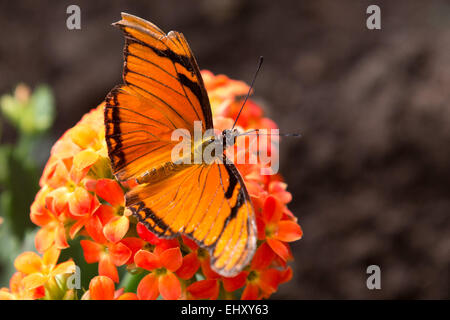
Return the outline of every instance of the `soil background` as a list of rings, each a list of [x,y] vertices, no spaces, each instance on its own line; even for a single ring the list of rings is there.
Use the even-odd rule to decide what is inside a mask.
[[[187,37],[201,68],[250,82],[259,55],[265,56],[265,63],[256,83],[254,98],[265,106],[268,115],[276,121],[284,132],[302,132],[303,139],[285,138],[281,144],[281,170],[294,197],[289,207],[298,217],[305,236],[292,246],[295,259],[293,281],[281,286],[274,299],[448,299],[450,290],[450,189],[450,1],[317,0],[313,1],[231,0],[161,1],[0,1],[0,7],[0,94],[11,92],[19,81],[33,86],[47,82],[56,94],[57,118],[48,147],[42,150],[42,159],[48,158],[50,145],[66,130],[72,126],[90,109],[98,105],[113,86],[121,82],[123,37],[110,23],[119,20],[121,10],[148,19],[167,31],[179,30]],[[81,7],[81,30],[70,31],[66,27],[66,9],[72,3]],[[366,25],[366,9],[372,3],[381,7],[381,30],[367,30]],[[368,290],[366,269],[371,263],[381,267],[381,290]],[[15,138],[10,127],[4,123],[2,140],[11,141]]]

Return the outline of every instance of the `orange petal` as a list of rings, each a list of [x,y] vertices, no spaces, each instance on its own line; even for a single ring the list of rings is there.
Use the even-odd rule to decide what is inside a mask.
[[[260,128],[273,129],[277,129],[278,127],[274,121],[268,118],[262,118],[260,121]]]
[[[215,118],[214,116],[214,128],[222,131],[226,129],[228,129],[233,126],[233,119],[231,119],[227,117],[216,116]]]
[[[79,152],[80,152],[80,148],[76,145],[69,139],[65,138],[65,136],[63,136],[63,138],[57,141],[52,148],[51,151],[52,156],[54,156],[59,159],[71,158],[72,157]]]
[[[59,223],[55,231],[55,246],[59,249],[64,249],[69,247],[69,245],[67,242],[66,235],[66,231],[64,225],[61,223]]]
[[[138,296],[140,300],[154,300],[159,296],[158,279],[156,276],[151,273],[150,273],[141,280],[138,286],[137,291],[137,296]]]
[[[126,264],[130,264],[134,263],[134,256],[136,253],[138,251],[144,247],[145,243],[142,239],[135,237],[129,237],[124,239],[121,242],[131,250],[131,254],[129,259],[126,263]]]
[[[22,280],[26,275],[20,272],[15,272],[10,279],[9,284],[11,292],[19,292],[21,285]]]
[[[72,261],[66,261],[56,266],[52,272],[51,275],[54,276],[62,274],[67,274],[76,272],[75,271],[75,263]]]
[[[19,271],[26,274],[30,274],[38,272],[42,269],[42,260],[40,256],[33,252],[25,252],[21,254],[15,259],[14,264],[15,268]]]
[[[139,299],[135,293],[134,293],[129,292],[125,293],[121,295],[116,299],[118,300],[139,300]]]
[[[212,269],[210,263],[210,258],[206,258],[208,259],[204,259],[201,261],[201,265],[202,271],[204,275],[207,279],[216,279],[220,278],[220,275],[214,271]]]
[[[69,193],[67,188],[65,187],[61,187],[52,191],[47,195],[45,199],[46,207],[51,211],[57,216],[58,216],[63,213],[66,209],[68,205],[68,197]]]
[[[199,246],[192,240],[186,237],[187,236],[182,236],[183,243],[187,246],[188,246],[190,250],[194,251],[198,249]]]
[[[283,182],[279,181],[273,181],[269,184],[269,188],[268,188],[270,193],[275,195],[280,201],[286,204],[290,202],[292,200],[292,196],[290,192],[286,191],[287,187],[287,184]]]
[[[183,280],[187,280],[193,277],[194,275],[198,270],[200,266],[200,261],[199,261],[196,252],[192,252],[187,255],[183,257],[183,261],[181,267],[177,270],[176,274]]]
[[[289,281],[291,280],[293,275],[292,269],[293,268],[289,267],[288,268],[282,271],[281,270],[280,277],[280,283],[284,283]]]
[[[29,294],[32,294],[32,299],[39,299],[44,298],[45,294],[45,287],[43,286],[39,286],[30,292]]]
[[[95,212],[94,214],[100,219],[102,225],[106,225],[112,218],[116,217],[115,211],[117,211],[113,207],[107,204],[103,204],[99,206],[99,207]]]
[[[124,205],[124,194],[122,189],[119,184],[115,180],[109,179],[98,179],[96,185],[96,189],[95,191],[98,196],[109,203],[112,206]]]
[[[120,217],[116,217],[112,219],[104,226],[103,231],[104,235],[109,242],[115,243],[119,241],[124,237],[128,230],[129,226],[129,220],[126,216],[122,216]]]
[[[58,161],[49,167],[48,166],[48,171],[43,174],[43,177],[46,176],[46,179],[41,179],[41,183],[45,180],[46,184],[53,188],[57,189],[59,187],[66,184],[68,179],[69,173],[63,161]]]
[[[146,250],[139,250],[135,255],[134,260],[137,266],[141,268],[143,268],[150,271],[154,269],[160,268],[162,265],[158,257],[154,254]]]
[[[40,230],[36,233],[35,240],[35,246],[38,252],[42,253],[50,247],[52,246],[55,241],[55,228],[43,227],[45,228],[38,229]]]
[[[116,290],[114,294],[114,299],[116,299],[124,293],[124,288],[119,288],[121,289]]]
[[[56,219],[53,213],[36,203],[36,199],[35,201],[30,208],[30,218],[33,223],[39,226],[44,227],[48,225],[52,221]]]
[[[259,297],[259,289],[257,285],[252,283],[248,283],[243,292],[241,298],[241,300],[257,300]]]
[[[108,242],[107,241],[103,233],[103,226],[99,218],[100,217],[93,215],[88,221],[85,226],[86,230],[91,238],[98,243],[104,244]]]
[[[261,193],[262,189],[259,183],[251,181],[252,180],[246,180],[246,182],[245,183],[249,194],[252,195],[258,196]],[[246,179],[252,179],[253,177],[248,175],[247,174]]]
[[[30,274],[23,279],[22,282],[23,285],[25,290],[31,290],[39,287],[44,285],[47,281],[48,277],[40,273],[32,273],[34,274]]]
[[[155,251],[162,252],[168,249],[173,248],[177,248],[179,247],[179,243],[177,239],[160,239],[160,241],[155,249]]]
[[[156,245],[160,243],[162,241],[157,236],[146,228],[145,225],[139,222],[136,226],[136,229],[138,234],[140,238],[150,243],[151,244]]]
[[[100,256],[104,249],[104,246],[95,242],[88,240],[82,240],[81,239],[80,244],[82,246],[85,259],[87,263],[94,263],[99,261],[100,260]]]
[[[69,231],[69,235],[71,239],[74,239],[75,237],[81,229],[82,228],[83,228],[88,221],[89,219],[89,217],[85,218],[82,218],[76,222],[71,226]]]
[[[285,261],[287,261],[289,258],[289,251],[286,244],[276,239],[270,239],[271,238],[267,239],[267,241],[268,244],[275,253]]]
[[[259,281],[259,285],[260,289],[266,293],[268,295],[270,295],[276,291],[278,286],[280,282],[280,273],[278,270],[274,269],[268,269],[261,272]]]
[[[0,301],[7,300],[16,300],[15,296],[12,293],[8,292],[6,288],[2,288],[1,290],[0,288]]]
[[[89,125],[85,123],[79,123],[71,129],[68,133],[73,142],[80,147],[84,149],[91,145],[95,143],[96,138],[98,137],[98,134],[94,128]]]
[[[91,206],[92,199],[90,198],[92,197],[86,189],[80,187],[76,187],[75,189],[69,197],[69,210],[72,215],[76,216],[80,216],[88,214],[90,214]]]
[[[270,224],[275,223],[279,221],[281,217],[283,212],[282,207],[278,200],[274,197],[272,196],[268,196],[264,203],[263,212],[263,217],[264,221],[266,224]]]
[[[286,206],[283,211],[283,215],[282,219],[293,220],[291,221],[297,222],[298,219],[294,215]]]
[[[51,269],[55,266],[58,260],[60,254],[60,250],[54,246],[45,251],[42,260],[43,265],[47,266]]]
[[[106,254],[102,254],[100,258],[99,264],[98,267],[99,275],[107,276],[108,277],[112,280],[117,283],[119,282],[119,277],[117,269],[115,265],[114,265],[110,256]]]
[[[164,300],[178,300],[181,295],[181,285],[177,277],[172,272],[168,272],[168,273],[160,277],[159,278],[159,290]]]
[[[105,276],[95,276],[91,281],[89,287],[89,289],[91,300],[113,300],[114,298],[114,291],[115,293],[114,283],[109,277]]]
[[[109,247],[109,252],[113,263],[117,266],[121,266],[123,265],[130,259],[132,252],[127,246],[122,243],[118,243],[110,246]]]
[[[258,240],[263,240],[266,238],[265,229],[265,224],[262,218],[263,217],[257,216],[256,219],[257,232],[257,236]]]
[[[280,241],[289,242],[295,241],[301,239],[302,235],[302,230],[300,226],[296,223],[292,221],[286,220],[282,221],[279,221],[278,225],[278,229],[274,237]]]
[[[222,280],[224,287],[225,291],[231,292],[235,291],[241,288],[245,285],[248,274],[248,272],[244,271],[233,277],[229,278],[223,277]]]
[[[276,256],[274,252],[271,248],[267,243],[268,242],[264,242],[258,248],[255,253],[251,263],[251,269],[257,270],[261,270],[267,268]]]
[[[170,271],[174,272],[181,267],[183,261],[182,256],[180,249],[177,247],[175,248],[171,248],[166,250],[162,252],[160,256],[160,260],[163,266]]]
[[[217,280],[202,280],[200,281],[195,282],[188,287],[187,290],[191,295],[197,299],[216,299],[219,291],[219,284]]]
[[[86,149],[76,154],[73,159],[73,164],[72,169],[70,173],[70,177],[75,184],[77,184],[85,177],[89,170],[92,165],[98,160],[99,156],[97,153],[90,149]]]

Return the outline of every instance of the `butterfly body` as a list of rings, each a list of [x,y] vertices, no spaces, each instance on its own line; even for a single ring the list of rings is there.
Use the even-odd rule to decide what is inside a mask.
[[[211,258],[211,267],[223,276],[234,276],[248,264],[256,248],[256,228],[254,212],[245,184],[238,170],[232,162],[228,160],[223,152],[213,152],[210,161],[193,162],[195,155],[217,145],[222,147],[234,144],[237,130],[224,130],[221,135],[205,137],[191,144],[188,153],[174,161],[172,151],[178,142],[171,139],[172,132],[180,128],[194,137],[195,121],[200,121],[202,134],[214,128],[210,104],[197,63],[183,35],[173,31],[166,34],[153,24],[140,18],[123,13],[122,20],[116,23],[125,34],[124,65],[124,84],[113,89],[106,98],[105,117],[106,140],[114,174],[119,181],[135,180],[138,184],[125,194],[125,204],[137,219],[161,238],[172,238],[182,235],[187,236],[209,251]]]
[[[140,176],[135,179],[138,184],[149,183],[156,183],[169,177],[185,169],[189,166],[183,163],[165,162],[158,167],[149,169],[151,170],[146,171]]]

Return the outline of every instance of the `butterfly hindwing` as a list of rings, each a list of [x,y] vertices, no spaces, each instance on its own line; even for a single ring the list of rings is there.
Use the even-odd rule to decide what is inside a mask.
[[[245,186],[239,173],[234,165],[216,162],[212,164],[191,166],[177,174],[153,184],[141,184],[126,194],[126,204],[137,218],[160,237],[171,238],[184,234],[211,252],[213,269],[226,276],[231,276],[242,269],[253,255],[256,245],[256,228],[251,203]]]

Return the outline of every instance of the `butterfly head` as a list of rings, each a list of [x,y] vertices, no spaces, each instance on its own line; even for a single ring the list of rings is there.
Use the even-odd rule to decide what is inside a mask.
[[[231,146],[235,144],[236,143],[236,139],[239,134],[236,128],[232,128],[234,129],[226,129],[222,131],[222,142],[224,146]]]

